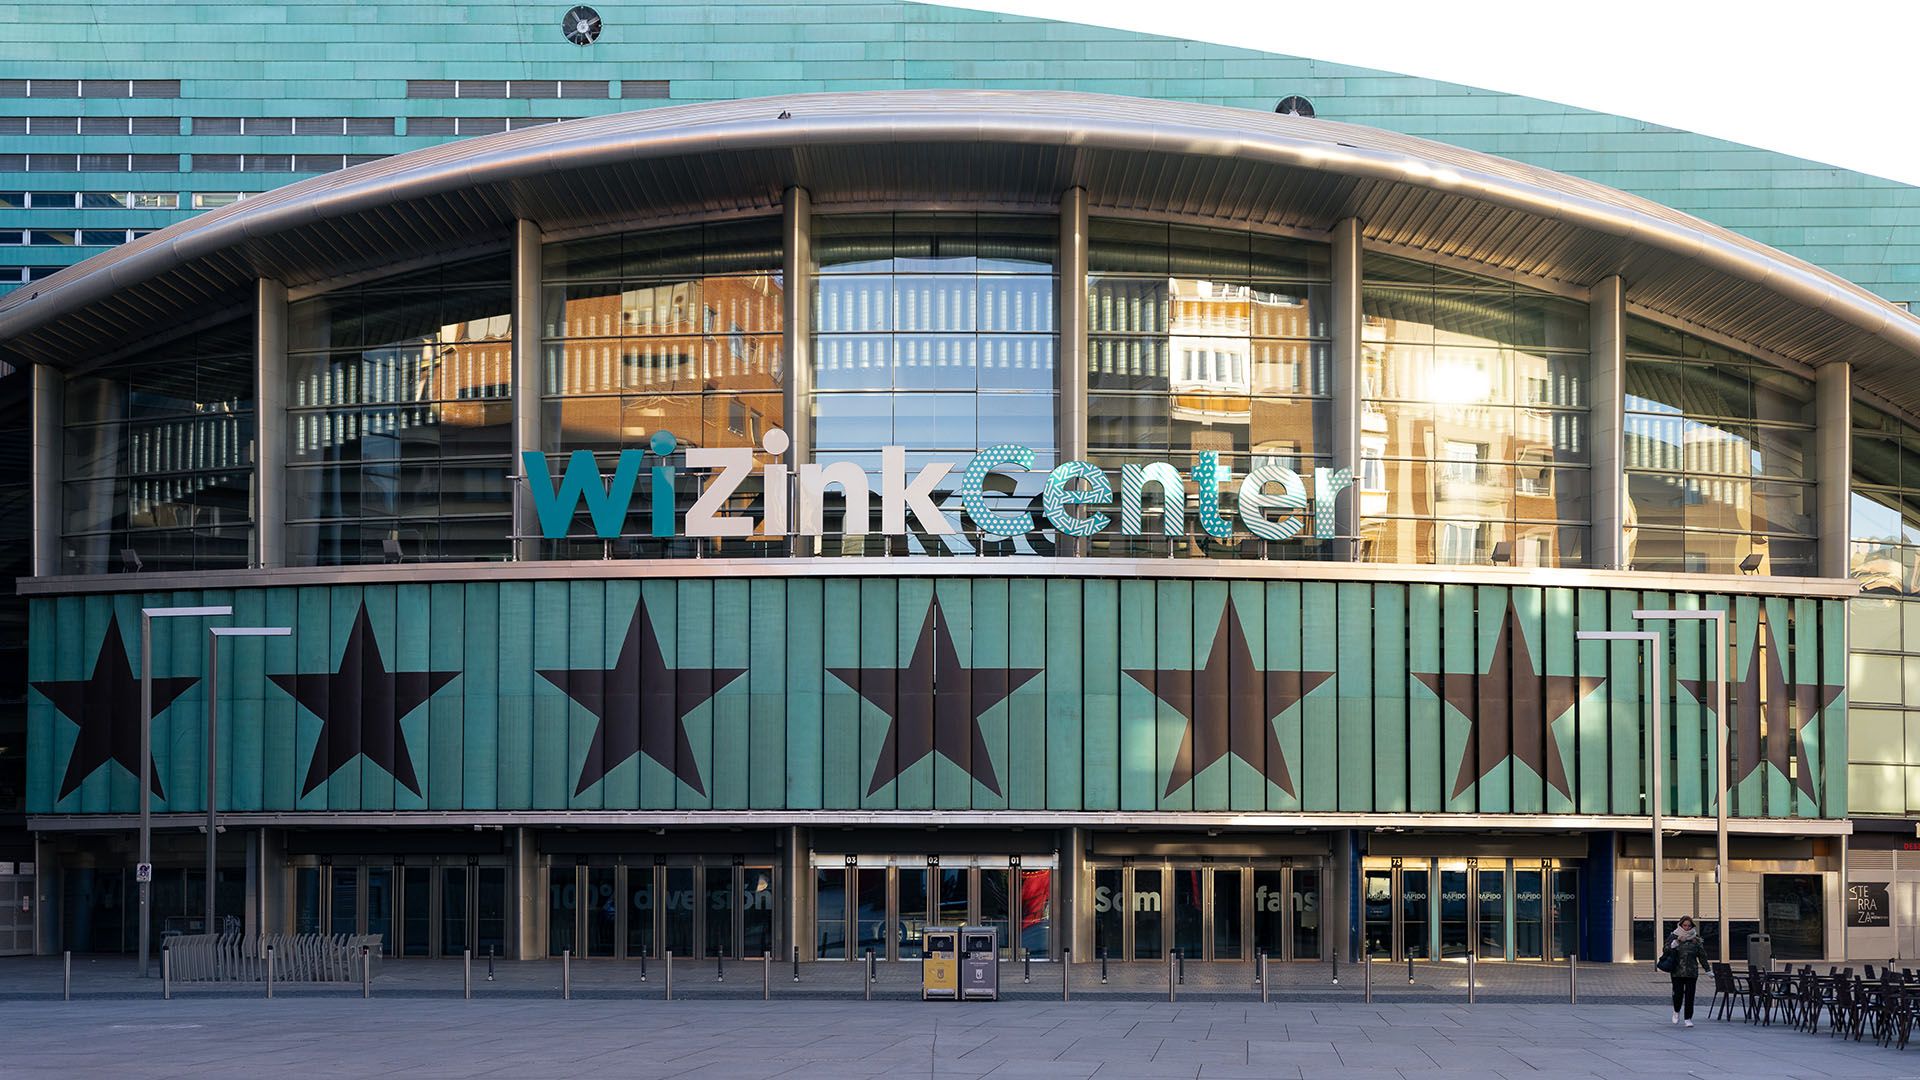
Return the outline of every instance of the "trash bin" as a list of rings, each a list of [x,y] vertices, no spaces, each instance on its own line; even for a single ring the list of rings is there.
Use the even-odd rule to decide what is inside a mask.
[[[1771,942],[1770,935],[1761,932],[1747,935],[1747,961],[1750,968],[1760,970],[1771,970]]]
[[[959,996],[959,929],[952,927],[926,927],[923,932],[922,995],[924,1000],[957,1000]]]
[[[962,973],[962,998],[970,1000],[999,1000],[998,932],[996,927],[968,926],[961,929]]]

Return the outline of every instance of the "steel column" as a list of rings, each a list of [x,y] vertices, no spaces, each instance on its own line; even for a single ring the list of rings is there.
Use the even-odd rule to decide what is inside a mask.
[[[288,297],[284,283],[265,278],[256,281],[255,362],[255,435],[254,439],[255,471],[255,566],[274,569],[288,565],[285,494],[287,485],[286,401],[288,332]]]
[[[783,387],[783,428],[789,438],[787,457],[790,513],[797,512],[797,479],[801,465],[812,461],[811,397],[813,388],[812,345],[814,258],[811,251],[811,204],[808,189],[792,186],[784,192],[782,230],[784,292],[782,298],[783,343],[786,372]],[[812,555],[818,550],[819,537],[795,535],[790,539],[792,555]]]
[[[1851,441],[1851,366],[1844,362],[1832,362],[1819,368],[1816,381],[1816,454],[1819,546],[1817,573],[1822,577],[1847,578],[1850,570],[1850,489],[1852,468]]]
[[[1082,460],[1087,452],[1088,329],[1087,282],[1088,252],[1088,214],[1086,189],[1074,186],[1063,193],[1060,201],[1058,354],[1058,460]]]
[[[32,539],[32,573],[36,576],[51,576],[61,573],[61,531],[62,521],[64,375],[49,365],[35,363],[32,374],[31,443],[33,506],[31,525]]]
[[[1353,560],[1359,556],[1359,510],[1364,477],[1361,439],[1363,404],[1361,291],[1363,255],[1361,241],[1361,222],[1355,217],[1338,221],[1331,231],[1333,284],[1332,425],[1331,468],[1350,470],[1353,482],[1336,501],[1335,559]]]
[[[522,454],[545,449],[542,426],[541,301],[542,284],[541,233],[538,224],[525,220],[514,221],[512,256],[512,457],[508,474],[514,478],[513,516],[514,556],[521,561],[541,558],[542,544]]]
[[[1588,566],[1605,569],[1624,568],[1630,559],[1624,541],[1625,509],[1623,469],[1624,463],[1624,283],[1619,276],[1609,276],[1593,286],[1590,297],[1590,365],[1588,401],[1591,437],[1591,536]]]

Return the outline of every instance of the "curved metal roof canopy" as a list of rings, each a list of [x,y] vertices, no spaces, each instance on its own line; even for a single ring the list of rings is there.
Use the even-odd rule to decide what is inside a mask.
[[[1634,305],[1759,346],[1808,366],[1850,360],[1858,386],[1920,413],[1920,320],[1826,271],[1711,224],[1614,189],[1515,162],[1381,130],[1238,109],[1086,94],[1004,91],[887,92],[791,96],[663,108],[573,121],[437,146],[301,182],[195,217],[0,298],[0,348],[13,357],[78,369],[165,324],[250,297],[253,279],[267,277],[297,286],[472,245],[475,237],[499,238],[517,217],[556,231],[607,222],[777,208],[788,185],[810,188],[816,207],[872,203],[1052,204],[1067,187],[1084,186],[1092,209],[1178,213],[1295,230],[1323,230],[1357,216],[1367,238],[1582,288],[1619,273]]]

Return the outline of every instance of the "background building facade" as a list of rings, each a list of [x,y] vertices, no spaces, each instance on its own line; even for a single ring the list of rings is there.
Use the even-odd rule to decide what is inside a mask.
[[[925,922],[987,921],[1040,957],[1454,956],[1622,959],[1651,947],[1645,680],[1631,647],[1575,643],[1576,630],[1628,628],[1637,607],[1727,610],[1734,934],[1765,928],[1781,954],[1893,953],[1916,921],[1899,830],[1908,828],[1906,608],[1920,513],[1909,506],[1915,341],[1900,268],[1803,222],[1822,215],[1863,230],[1906,211],[1913,189],[1611,117],[1313,62],[932,7],[611,8],[591,45],[568,42],[557,11],[295,5],[256,10],[272,60],[172,6],[101,9],[85,60],[22,59],[16,182],[22,268],[90,255],[91,220],[122,214],[121,249],[66,276],[23,270],[0,315],[19,438],[19,621],[32,645],[16,681],[33,912],[18,945],[115,952],[133,941],[128,820],[139,794],[126,722],[141,605],[232,602],[237,621],[295,628],[222,657],[220,910],[250,927],[381,932],[397,956],[498,948],[507,954],[914,956]],[[865,528],[834,494],[820,536],[658,537],[638,510],[611,536],[582,511],[561,531],[538,527],[531,485],[558,483],[569,452],[649,451],[670,430],[678,520],[711,478],[685,452],[738,447],[771,464],[953,465],[932,495],[958,531]],[[162,623],[156,634],[155,809],[163,815],[156,928],[191,929],[205,883],[184,817],[204,808],[203,628]],[[1672,635],[1666,706],[1667,915],[1714,910],[1711,643],[1686,624]],[[1073,461],[1120,493],[1168,465],[1138,524],[1066,537],[1043,517],[1045,471]],[[1303,508],[1300,534],[1275,540],[1248,527],[1239,478],[1271,467],[1351,489]],[[1006,443],[1031,448],[1034,470],[994,473],[987,505],[1043,518],[1012,538],[983,529],[960,488],[979,451]],[[1053,88],[1201,101],[1259,113],[1043,92]],[[705,108],[550,126],[547,121],[706,101]],[[490,131],[507,135],[385,163],[372,158]],[[756,476],[727,505],[763,515],[770,491]],[[1846,897],[1888,884],[1884,927]],[[1271,115],[1287,94],[1312,96],[1319,119]],[[980,85],[1022,94],[852,94]],[[281,193],[289,173],[365,167]],[[131,235],[231,202],[163,239]],[[524,451],[544,451],[553,475],[526,478]],[[878,122],[900,128],[893,148],[858,134]],[[184,39],[158,56],[156,25]]]

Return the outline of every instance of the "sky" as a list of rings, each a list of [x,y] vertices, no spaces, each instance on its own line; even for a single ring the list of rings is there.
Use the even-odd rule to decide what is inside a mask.
[[[944,0],[957,6],[1078,22],[1338,62],[1549,100],[1679,128],[1920,186],[1920,101],[1913,44],[1920,39],[1920,0],[1827,0],[1816,2],[1690,0],[1586,2],[1489,0],[1414,3],[1407,0],[1215,0],[1205,3],[1128,0]]]

